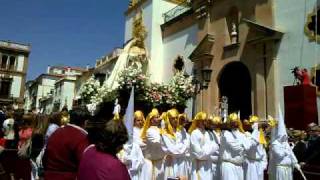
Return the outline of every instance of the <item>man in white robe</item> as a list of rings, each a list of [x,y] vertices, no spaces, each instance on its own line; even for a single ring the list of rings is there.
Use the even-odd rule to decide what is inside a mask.
[[[252,146],[252,144],[245,135],[243,130],[241,121],[237,114],[233,113],[234,114],[230,114],[228,119],[231,130],[224,130],[222,133],[220,149],[221,159],[222,163],[221,164],[221,180],[244,180],[244,174],[243,167],[245,158],[245,154],[248,149]]]
[[[188,148],[183,142],[181,137],[178,138],[176,134],[178,125],[178,118],[179,114],[177,110],[175,109],[170,109],[166,114],[164,118],[165,126],[162,136],[163,141],[162,142],[162,148],[166,154],[165,167],[165,180],[169,177],[177,178],[186,177],[188,172],[184,172],[180,169],[180,165],[184,165],[182,163],[184,155],[187,152]]]
[[[269,162],[269,167],[268,171],[270,180],[292,180],[293,178],[293,169],[295,168],[300,169],[300,167],[296,158],[288,142],[288,138],[285,126],[283,117],[281,111],[280,111],[278,123],[276,127],[272,129],[271,138],[271,143],[269,153],[270,157]]]
[[[181,176],[186,177],[186,179],[190,179],[191,175],[191,167],[190,148],[190,136],[184,126],[185,126],[188,121],[187,117],[185,113],[179,115],[179,126],[177,130],[176,135],[177,139],[183,143],[186,148],[186,152],[180,157],[177,160],[177,161],[179,165],[179,171]]]
[[[245,180],[263,180],[264,178],[264,171],[267,167],[267,158],[266,151],[264,147],[265,144],[266,146],[266,141],[265,141],[263,129],[259,128],[259,120],[257,116],[252,116],[250,119],[250,124],[252,124],[252,129],[253,129],[252,133],[246,132],[247,136],[251,141],[255,141],[253,145],[246,151],[245,156],[244,170],[245,172]]]
[[[220,164],[219,160],[220,142],[220,137],[221,133],[220,126],[222,122],[221,119],[221,117],[217,116],[211,116],[209,117],[208,126],[208,131],[210,143],[215,144],[215,146],[212,146],[216,149],[210,155],[210,159],[212,166],[212,175],[214,180],[219,180],[220,178]],[[217,147],[219,148],[216,148]]]
[[[163,160],[164,162],[165,153],[162,149],[161,140],[161,129],[159,128],[161,123],[161,119],[159,117],[159,113],[157,109],[153,109],[149,114],[146,119],[141,135],[142,138],[146,144],[146,147],[144,151],[145,158],[151,161],[152,163],[152,168],[151,172],[152,174],[152,180],[160,180],[164,179],[164,167]]]
[[[189,130],[189,133],[191,133],[190,141],[191,149],[190,149],[192,160],[191,176],[191,180],[200,180],[213,179],[212,172],[212,165],[210,159],[210,155],[219,148],[209,141],[211,140],[210,139],[209,133],[205,130],[205,122],[207,119],[207,114],[203,112],[199,112],[195,117]]]
[[[150,161],[144,158],[144,156],[142,152],[142,149],[146,146],[144,142],[142,140],[140,136],[141,134],[141,129],[145,121],[143,113],[140,111],[136,111],[134,114],[134,118],[133,137],[132,142],[129,142],[125,144],[123,149],[118,155],[119,159],[125,164],[126,164],[131,178],[133,180],[147,179],[151,179],[152,175],[151,173],[152,165]]]

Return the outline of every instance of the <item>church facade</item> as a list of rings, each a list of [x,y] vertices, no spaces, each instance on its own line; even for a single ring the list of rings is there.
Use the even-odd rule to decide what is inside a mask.
[[[197,1],[141,0],[139,1],[132,1],[126,13],[126,20],[125,41],[130,40],[135,16],[140,13],[143,17],[143,22],[146,26],[147,36],[145,40],[146,48],[150,57],[149,69],[152,75],[152,80],[159,82],[166,82],[174,73],[174,67],[177,57],[183,57],[185,73],[194,76],[199,88],[197,96],[194,100],[192,111],[194,112],[202,110],[211,113],[215,113],[220,105],[221,98],[225,95],[228,99],[229,112],[239,112],[242,118],[248,118],[252,113],[262,117],[269,115],[278,116],[279,111],[284,111],[284,86],[293,85],[294,77],[291,72],[295,66],[308,69],[314,84],[319,84],[319,76],[315,75],[319,67],[319,40],[316,32],[312,32],[312,18],[318,18],[315,13],[319,7],[316,0],[306,1],[301,1],[293,3],[289,0],[281,1],[262,0],[242,1],[234,1],[230,0],[216,1],[201,0]],[[205,78],[203,72],[208,69],[212,70],[209,81]],[[320,101],[318,95],[317,99],[319,112]]]

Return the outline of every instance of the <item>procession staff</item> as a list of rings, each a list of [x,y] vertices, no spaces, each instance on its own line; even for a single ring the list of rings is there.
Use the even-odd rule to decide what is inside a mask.
[[[197,180],[212,179],[212,172],[210,160],[210,156],[215,149],[219,148],[217,147],[211,147],[215,145],[211,143],[210,144],[209,136],[208,132],[205,129],[205,122],[208,118],[206,113],[204,112],[200,112],[196,114],[196,115],[189,130],[189,133],[191,133],[190,141],[191,145],[191,149],[190,149],[192,160],[191,176],[191,180]]]
[[[159,113],[157,109],[154,108],[148,115],[144,124],[143,129],[142,127],[141,137],[146,144],[146,148],[144,152],[145,158],[151,161],[152,163],[152,169],[151,171],[152,175],[151,179],[154,180],[160,180],[164,179],[164,169],[163,162],[165,154],[166,153],[162,150],[161,143],[161,132],[160,128],[161,120],[159,117]]]
[[[183,143],[181,138],[177,138],[176,134],[178,125],[179,124],[178,119],[179,113],[176,109],[172,109],[168,111],[164,117],[165,127],[162,134],[162,148],[166,154],[165,165],[165,178],[166,180],[169,176],[175,178],[184,176],[184,177],[188,174],[182,174],[184,173],[180,171],[179,164],[183,161],[182,156],[186,153],[187,149],[187,148]]]

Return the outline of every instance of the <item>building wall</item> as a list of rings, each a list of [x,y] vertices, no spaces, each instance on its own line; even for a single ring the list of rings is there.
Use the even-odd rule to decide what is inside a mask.
[[[153,21],[152,12],[153,11],[152,4],[153,0],[149,0],[144,3],[143,3],[141,7],[137,9],[132,11],[128,14],[126,15],[125,30],[125,37],[124,41],[126,42],[131,39],[132,39],[132,33],[133,23],[136,16],[136,12],[137,14],[138,10],[142,10],[143,20],[144,24],[148,34],[146,40],[145,38],[145,42],[146,48],[150,50],[151,48],[151,42],[152,30],[151,32],[152,26],[152,19]]]
[[[166,60],[162,58],[164,58],[164,54],[166,53],[164,50],[164,41],[162,35],[161,26],[164,22],[164,18],[163,14],[168,11],[177,6],[176,5],[176,4],[171,2],[161,0],[156,1],[153,1],[153,6],[152,17],[153,15],[152,24],[152,30],[151,49],[149,49],[151,61],[149,64],[149,69],[151,70],[151,80],[157,82],[163,82],[167,81],[166,73],[167,73],[166,69],[164,68],[168,65],[166,65]],[[154,70],[157,69],[156,71],[152,71],[153,69]]]
[[[173,66],[174,62],[178,55],[184,56],[183,57],[185,64],[185,69],[188,74],[191,75],[192,71],[193,64],[190,59],[188,59],[189,56],[197,45],[197,37],[198,27],[195,23],[195,25],[189,27],[177,33],[167,37],[163,39],[164,46],[163,51],[163,60],[164,64],[163,69],[164,73],[163,78],[165,82],[169,80],[173,75]]]
[[[165,37],[163,40],[163,69],[162,71],[164,72],[162,78],[164,82],[168,82],[174,74],[173,68],[174,62],[178,55],[182,56],[184,60],[185,66],[185,70],[187,74],[192,75],[193,64],[191,60],[188,58],[196,46],[197,44],[197,37],[198,27],[195,23],[194,25],[187,28],[181,31],[170,36]],[[187,106],[188,108],[184,111],[187,113],[188,117],[192,117],[192,102],[191,100],[187,102]]]
[[[21,72],[25,69],[24,68],[26,57],[22,55],[19,55],[17,59],[17,71],[19,71]]]
[[[75,99],[75,80],[69,80],[63,79],[59,81],[58,81],[55,86],[55,95],[53,98],[53,102],[60,102],[59,109],[60,111],[66,104],[69,110],[72,108],[74,97]]]
[[[133,20],[135,13],[131,12],[133,13],[131,13],[127,15],[126,14],[125,21],[125,29],[124,34],[125,32],[124,37],[124,43],[131,39],[132,37],[132,30]],[[145,19],[144,16],[143,19]]]
[[[41,84],[45,86],[52,86],[50,87],[54,86],[54,85],[56,81],[56,79],[44,78],[43,77],[42,82]]]
[[[36,96],[35,108],[38,109],[39,109],[40,104],[39,101],[40,99],[43,95],[43,87],[40,83],[37,87]]]
[[[30,89],[30,84],[33,82],[26,82],[25,87],[26,87],[25,90],[26,88],[24,95],[24,108],[26,114],[28,110],[31,109],[31,96],[30,98],[31,94]]]
[[[254,45],[247,42],[248,39],[251,34],[249,25],[241,20],[245,18],[260,24],[271,27],[273,26],[272,5],[270,0],[240,1],[224,0],[226,1],[217,1],[210,9],[210,19],[203,18],[198,21],[199,28],[198,37],[198,42],[200,42],[208,33],[214,35],[214,44],[211,53],[214,56],[212,60],[211,67],[213,71],[211,75],[211,81],[208,89],[203,89],[197,97],[196,111],[203,110],[210,113],[213,113],[215,108],[219,106],[220,95],[219,88],[219,79],[223,70],[229,63],[238,62],[243,63],[250,72],[251,82],[251,91],[252,113],[259,115],[261,118],[266,116],[265,106],[268,101],[271,107],[273,106],[274,100],[266,101],[261,96],[265,91],[265,87],[255,83],[258,81],[257,77],[262,76],[258,70],[264,67],[256,68],[262,59],[262,55],[260,49],[262,45],[258,44]],[[228,24],[229,13],[234,8],[238,9],[237,16],[233,21],[239,23],[238,30],[239,40],[237,45],[232,45],[230,39],[230,27]],[[271,108],[268,114],[274,115],[274,109]],[[268,61],[272,61],[270,56]],[[270,94],[270,99],[274,97]],[[270,54],[271,49],[267,51]],[[272,84],[267,85],[272,87]]]
[[[13,76],[12,86],[11,91],[11,93],[14,98],[19,98],[20,96],[20,92],[22,85],[21,87],[22,81],[22,77],[20,76]]]
[[[160,25],[163,24],[163,14],[169,10],[176,6],[176,4],[167,1],[159,0],[148,0],[140,7],[128,14],[126,18],[125,28],[125,43],[132,38],[132,24],[138,9],[139,10],[142,10],[143,20],[148,34],[145,40],[145,45],[150,57],[149,68],[152,72],[152,69],[156,69],[158,70],[151,73],[151,80],[157,82],[161,82],[165,81],[163,76],[164,74],[163,68],[165,65],[163,61],[163,42],[161,29]],[[160,70],[159,67],[163,67]]]
[[[311,68],[315,67],[315,64],[320,64],[320,43],[316,44],[315,42],[310,42],[307,36],[305,35],[304,30],[305,23],[306,23],[308,14],[314,10],[316,6],[317,0],[310,0],[306,1],[296,0],[283,0],[279,1],[274,1],[275,23],[275,27],[279,29],[285,33],[281,41],[277,57],[279,68],[278,95],[283,108],[283,86],[287,86],[292,85],[294,81],[294,77],[290,70],[296,66],[307,68],[310,73]],[[320,95],[317,99],[319,118],[320,116]],[[318,6],[320,5],[320,1],[318,1]]]
[[[44,102],[42,103],[44,103],[43,106],[44,108],[43,113],[46,114],[51,114],[53,111],[54,104],[53,103],[53,98],[51,97],[49,98]]]
[[[72,108],[73,100],[75,96],[75,82],[73,81],[66,81],[64,82],[63,83],[63,84],[61,88],[62,88],[60,109],[60,111],[65,104],[66,102],[66,104],[69,110],[70,109]]]
[[[12,79],[10,88],[8,93],[9,97],[7,98],[3,97],[3,98],[0,102],[1,104],[3,100],[5,104],[6,103],[16,101],[18,102],[19,107],[22,107],[24,96],[26,76],[28,64],[28,56],[30,52],[30,47],[26,45],[18,44],[10,42],[2,41],[0,41],[0,61],[2,66],[2,60],[3,56],[7,56],[8,58],[6,63],[6,67],[0,68],[0,76],[3,77],[7,77]],[[15,59],[14,63],[12,67],[10,67],[11,59],[11,57],[14,57]]]
[[[36,104],[36,108],[38,109],[40,104],[39,101],[42,97],[46,97],[54,88],[55,81],[57,80],[53,79],[49,78],[51,77],[43,77],[40,81],[39,85],[38,86],[37,93]]]

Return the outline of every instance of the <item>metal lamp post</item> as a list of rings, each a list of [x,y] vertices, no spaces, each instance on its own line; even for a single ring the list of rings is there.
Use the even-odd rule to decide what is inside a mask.
[[[201,70],[202,76],[202,89],[207,89],[211,80],[212,69],[211,69],[207,66],[205,67]]]
[[[209,86],[209,84],[211,80],[212,69],[211,69],[207,66],[201,69],[201,75],[200,80],[196,78],[197,73],[195,69],[193,73],[193,78],[192,83],[194,84],[195,88],[195,92],[193,100],[193,106],[192,113],[193,117],[195,114],[196,96],[202,91],[200,90],[207,89]],[[203,93],[201,96],[201,104],[203,101]]]

